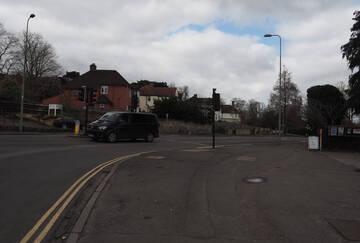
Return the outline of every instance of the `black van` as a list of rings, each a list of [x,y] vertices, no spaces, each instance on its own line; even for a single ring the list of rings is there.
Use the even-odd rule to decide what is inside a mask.
[[[108,112],[99,119],[89,124],[87,131],[87,135],[95,140],[106,140],[110,142],[115,142],[120,139],[144,139],[148,142],[152,142],[154,138],[159,137],[159,125],[158,120],[156,115],[151,113],[118,112]]]

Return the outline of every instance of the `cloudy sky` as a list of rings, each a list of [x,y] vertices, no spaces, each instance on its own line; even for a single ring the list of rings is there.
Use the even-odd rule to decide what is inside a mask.
[[[253,98],[266,103],[279,72],[279,38],[263,38],[264,33],[280,34],[283,40],[282,62],[292,74],[293,79],[305,96],[308,87],[319,84],[335,84],[340,81],[346,81],[349,73],[346,62],[341,56],[340,47],[349,40],[353,12],[360,9],[360,2],[349,0],[255,0],[133,0],[129,1],[117,0],[96,1],[92,0],[82,1],[65,0],[57,1],[35,0],[0,0],[0,21],[9,32],[20,33],[25,29],[27,17],[32,13],[36,14],[36,18],[30,20],[29,31],[41,33],[54,47],[64,71],[78,71],[82,73],[88,71],[90,63],[95,63],[99,69],[115,69],[131,82],[143,79],[173,83],[177,86],[187,85],[190,89],[190,94],[196,93],[203,97],[209,97],[214,87],[228,103],[234,97],[249,99]]]

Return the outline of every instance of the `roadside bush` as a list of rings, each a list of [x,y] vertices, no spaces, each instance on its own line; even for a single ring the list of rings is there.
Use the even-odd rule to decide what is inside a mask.
[[[175,97],[170,97],[172,98],[161,100],[157,100],[154,104],[154,108],[153,112],[160,118],[166,119],[167,114],[169,119],[181,120],[181,121],[198,123],[203,124],[209,123],[210,119],[203,113],[199,106],[188,101],[179,100]]]

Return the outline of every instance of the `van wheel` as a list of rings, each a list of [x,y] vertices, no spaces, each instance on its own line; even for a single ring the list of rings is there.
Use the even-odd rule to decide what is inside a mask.
[[[146,136],[146,140],[145,138],[146,142],[153,142],[154,138],[154,135],[151,133],[150,133]]]
[[[108,136],[108,142],[113,143],[117,141],[117,137],[115,133],[113,132],[111,132]]]

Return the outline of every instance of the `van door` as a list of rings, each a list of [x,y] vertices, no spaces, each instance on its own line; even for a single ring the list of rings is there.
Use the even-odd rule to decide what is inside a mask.
[[[142,114],[132,114],[132,118],[133,130],[134,134],[136,137],[137,138],[145,138],[147,134],[146,133],[146,115]]]
[[[121,139],[126,139],[130,138],[130,133],[129,129],[131,125],[129,122],[129,114],[125,113],[123,114],[122,114],[117,118],[116,129],[117,137]]]

